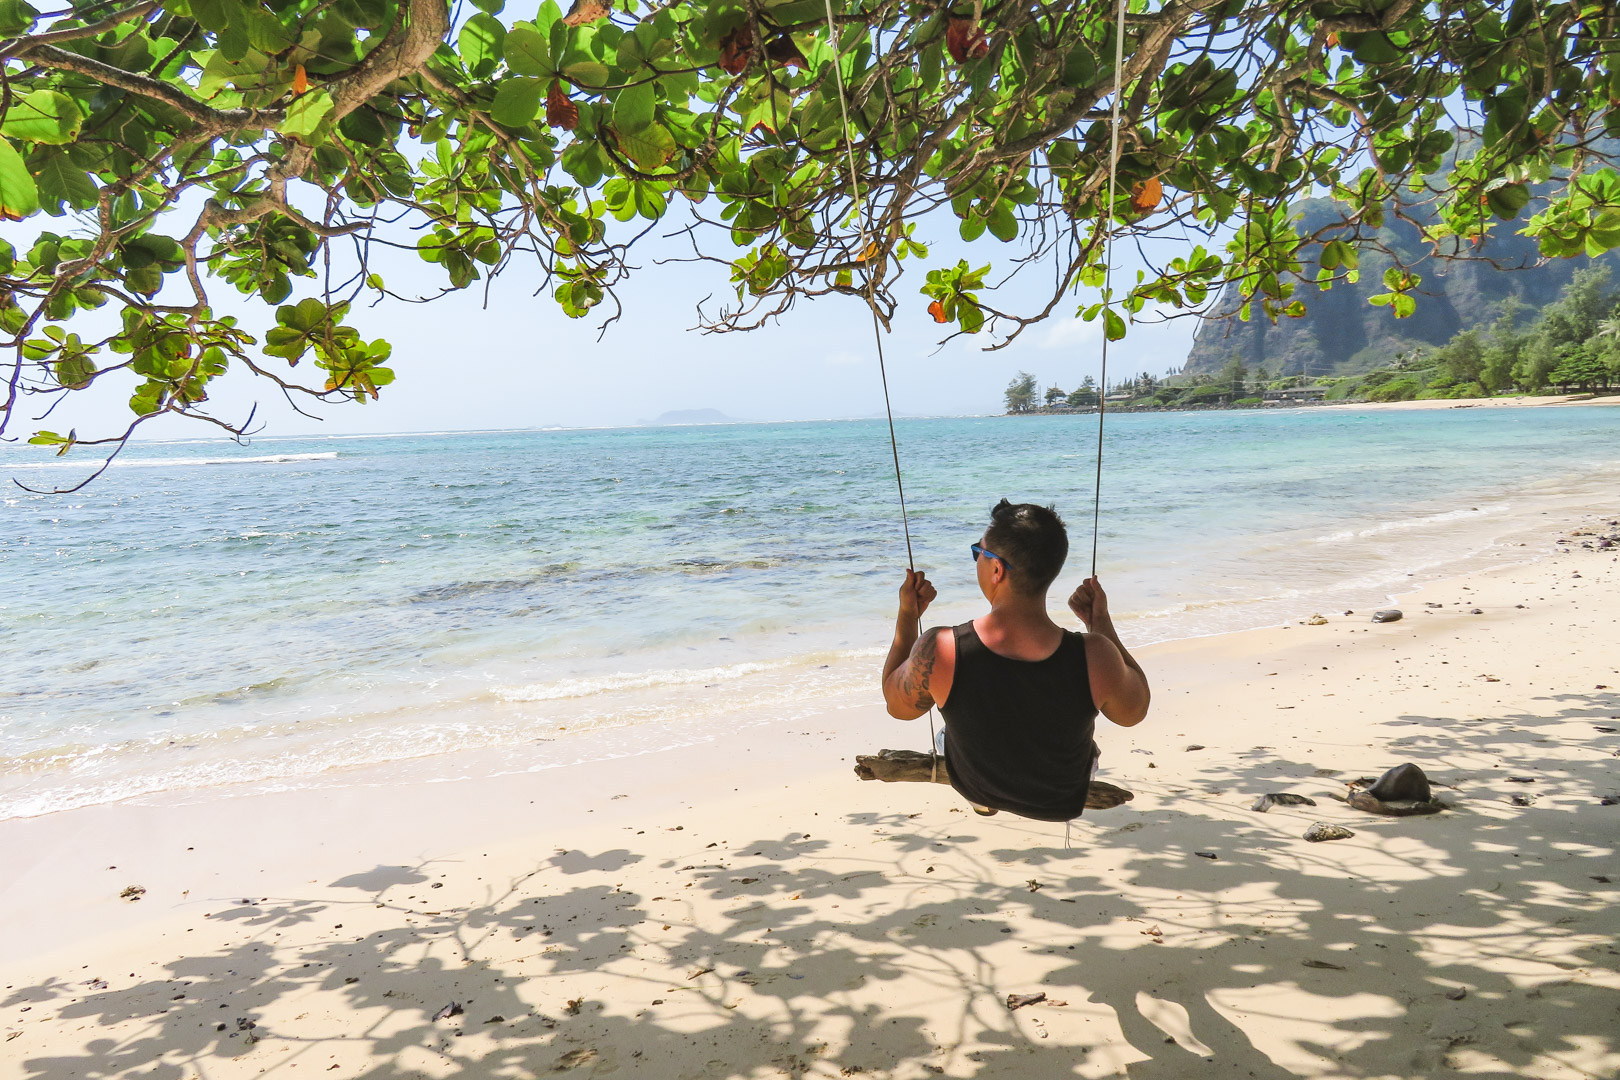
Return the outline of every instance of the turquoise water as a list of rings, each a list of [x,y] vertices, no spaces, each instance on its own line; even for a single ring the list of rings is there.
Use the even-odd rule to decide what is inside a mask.
[[[68,496],[11,491],[0,506],[0,818],[221,783],[315,783],[349,766],[496,747],[512,769],[569,763],[571,736],[593,731],[617,752],[642,752],[677,738],[877,699],[876,670],[891,629],[893,594],[906,560],[884,425],[858,422],[353,437],[136,445],[91,488]],[[1416,412],[1332,410],[1124,415],[1109,418],[1099,565],[1131,645],[1281,622],[1319,610],[1373,605],[1416,580],[1460,571],[1523,543],[1546,509],[1602,498],[1620,477],[1620,409],[1581,407]],[[1089,564],[1094,417],[914,419],[898,423],[918,562],[940,585],[939,622],[971,617],[977,599],[968,549],[997,497],[1055,503],[1070,523],[1074,552],[1060,586],[1072,589]],[[79,473],[25,447],[0,452],[0,468],[32,487],[60,484]]]

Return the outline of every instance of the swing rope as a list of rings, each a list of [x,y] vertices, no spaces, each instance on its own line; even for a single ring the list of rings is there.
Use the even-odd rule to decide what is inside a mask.
[[[1111,131],[1109,177],[1109,192],[1103,238],[1105,266],[1103,305],[1104,335],[1102,343],[1098,400],[1098,423],[1095,479],[1091,576],[1096,577],[1100,521],[1100,496],[1103,470],[1104,422],[1106,407],[1108,346],[1109,342],[1108,317],[1111,312],[1112,249],[1115,201],[1117,194],[1117,168],[1119,157],[1119,135],[1126,0],[1118,0],[1116,12],[1115,84],[1112,98],[1110,127]]]
[[[1115,83],[1112,97],[1109,172],[1109,195],[1103,235],[1105,266],[1103,310],[1104,323],[1098,403],[1098,439],[1095,478],[1091,574],[1095,578],[1099,538],[1108,339],[1107,328],[1111,302],[1112,247],[1119,150],[1120,103],[1122,84],[1126,0],[1118,0],[1116,12]],[[861,248],[857,261],[865,264],[878,253],[869,230],[860,184],[850,123],[846,88],[842,73],[839,34],[831,0],[824,0],[834,79],[838,94],[852,201],[858,223]],[[864,266],[867,305],[871,316],[909,568],[915,574],[915,561],[884,356],[882,328],[875,298],[876,279],[872,265]],[[931,781],[938,780],[938,755],[933,708],[929,709]],[[980,5],[975,2],[975,19],[979,17]]]
[[[858,222],[861,246],[858,261],[865,263],[875,252],[875,244],[870,236],[860,186],[850,127],[847,97],[841,67],[839,35],[831,0],[825,0],[828,32],[833,54],[833,69],[839,100],[847,163],[853,202]],[[866,282],[867,304],[871,318],[885,406],[887,424],[908,560],[908,568],[915,574],[914,548],[911,536],[885,361],[881,328],[875,298],[875,276],[871,265],[864,268]],[[930,731],[931,783],[938,779],[938,759],[933,708],[928,711]],[[921,620],[919,615],[917,632],[921,635]]]

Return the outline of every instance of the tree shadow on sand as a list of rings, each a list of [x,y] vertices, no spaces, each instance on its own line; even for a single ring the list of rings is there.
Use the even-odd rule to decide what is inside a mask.
[[[849,1075],[991,1077],[1384,1076],[1591,1077],[1620,1075],[1620,973],[1614,851],[1620,808],[1598,802],[1615,791],[1620,734],[1596,730],[1620,712],[1620,695],[1600,693],[1548,699],[1545,713],[1478,718],[1399,716],[1392,750],[1424,765],[1455,809],[1432,818],[1374,819],[1328,799],[1341,782],[1309,762],[1261,747],[1088,822],[1082,851],[1054,845],[1053,828],[941,811],[849,813],[870,843],[837,845],[796,832],[729,843],[695,835],[683,859],[654,866],[632,849],[559,853],[475,896],[461,869],[434,865],[356,871],[318,897],[264,899],[211,912],[208,922],[233,926],[239,942],[180,956],[158,977],[100,987],[56,979],[10,989],[0,1007],[11,1022],[22,1004],[83,1039],[76,1053],[14,1059],[18,1076],[196,1078],[254,1073],[383,1078],[623,1075],[680,1078]],[[1286,789],[1314,793],[1318,807],[1249,812],[1255,794]],[[1349,824],[1356,837],[1333,844],[1305,844],[1300,834],[1317,818]],[[1041,990],[1050,1000],[1011,1012],[1005,996]],[[1041,973],[1010,985],[1010,970]]]

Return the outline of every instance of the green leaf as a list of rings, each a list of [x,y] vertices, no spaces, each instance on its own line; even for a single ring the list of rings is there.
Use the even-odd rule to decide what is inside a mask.
[[[1123,319],[1110,308],[1103,312],[1105,335],[1109,341],[1118,341],[1126,337],[1126,325]]]
[[[676,143],[669,131],[660,125],[652,124],[634,133],[619,132],[619,147],[641,170],[651,170],[663,166],[676,151]]]
[[[1009,242],[1016,238],[1018,233],[1018,223],[1008,200],[1000,200],[992,209],[988,218],[988,228],[993,235],[1004,242]]]
[[[317,130],[335,104],[325,89],[313,89],[296,98],[288,108],[285,119],[278,129],[282,134],[291,136],[305,142],[311,142]]]
[[[473,0],[475,6],[492,15],[497,15],[501,13],[504,8],[504,0]]]
[[[574,60],[564,65],[560,72],[569,79],[585,87],[592,88],[604,86],[609,80],[608,68],[603,64],[593,60]]]
[[[162,268],[154,263],[146,266],[125,271],[125,284],[131,291],[150,296],[158,292],[162,288],[163,274]]]
[[[38,191],[34,179],[29,173],[20,154],[5,139],[0,139],[0,219],[20,220],[36,212],[40,207]]]
[[[87,356],[81,353],[74,353],[64,357],[54,365],[53,372],[61,386],[71,390],[83,389],[89,386],[97,369],[96,364]]]
[[[535,20],[535,25],[540,33],[549,36],[552,27],[562,16],[562,12],[555,0],[545,0],[539,7]]]
[[[516,74],[533,77],[547,76],[554,73],[547,39],[531,27],[520,24],[511,28],[506,34],[503,44],[503,53],[510,70]]]
[[[497,18],[487,12],[481,12],[471,17],[463,27],[456,41],[462,58],[469,71],[478,67],[486,61],[493,62],[502,56],[507,31]]]
[[[74,209],[89,209],[97,204],[98,188],[84,170],[74,165],[66,153],[55,151],[38,158],[35,173],[41,204],[51,216],[61,216],[63,202]]]
[[[321,325],[327,318],[327,307],[319,300],[313,297],[304,299],[295,305],[284,305],[277,310],[277,320],[279,324],[301,331],[309,331]]]
[[[490,115],[497,123],[514,128],[521,127],[533,121],[539,113],[541,99],[544,91],[544,83],[541,79],[519,77],[507,80],[501,85],[490,108]]]
[[[11,36],[20,36],[27,33],[40,12],[25,0],[0,0],[0,35]]]
[[[204,29],[216,32],[223,31],[228,26],[232,9],[236,6],[229,0],[190,0],[191,14]]]
[[[1096,60],[1087,44],[1082,41],[1072,49],[1064,60],[1060,78],[1064,85],[1072,87],[1085,87],[1090,85],[1097,75]]]
[[[83,121],[83,115],[75,101],[66,95],[52,90],[37,90],[19,99],[14,100],[0,125],[0,135],[37,143],[60,145],[72,142],[77,136]]]
[[[1488,186],[1486,193],[1487,204],[1494,215],[1503,220],[1514,220],[1530,198],[1530,192],[1527,186],[1523,184],[1502,183],[1498,186]]]
[[[244,14],[243,27],[249,47],[267,54],[279,54],[294,42],[294,35],[274,14],[260,7],[251,7]]]
[[[619,93],[613,104],[613,125],[622,134],[639,132],[653,122],[655,97],[653,83],[647,82],[626,88]]]

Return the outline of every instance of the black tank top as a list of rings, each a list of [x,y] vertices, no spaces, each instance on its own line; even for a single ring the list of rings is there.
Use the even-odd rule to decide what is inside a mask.
[[[1042,661],[1024,661],[1000,656],[986,648],[970,622],[955,627],[956,658],[952,688],[941,711],[945,721],[945,755],[951,786],[971,802],[1038,820],[1063,821],[1079,816],[1085,805],[1093,761],[1096,708],[1091,695],[1083,634],[1065,631],[1057,651]]]

